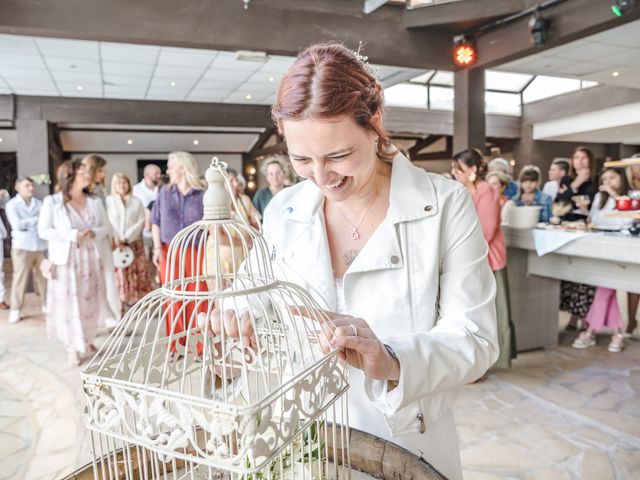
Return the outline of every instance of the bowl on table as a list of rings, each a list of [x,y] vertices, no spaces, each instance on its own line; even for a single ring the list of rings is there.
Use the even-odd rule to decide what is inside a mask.
[[[540,206],[514,206],[506,211],[506,222],[508,227],[516,229],[527,229],[536,227],[539,222],[540,211],[542,207]]]

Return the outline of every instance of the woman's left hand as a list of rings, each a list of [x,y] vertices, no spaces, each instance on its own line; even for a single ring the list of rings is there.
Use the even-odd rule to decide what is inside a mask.
[[[326,318],[323,325],[330,327],[323,329],[327,335],[331,346],[345,349],[340,354],[340,358],[344,360],[350,365],[361,370],[369,377],[379,380],[400,380],[400,362],[391,355],[383,343],[376,335],[365,320],[360,318],[324,311]],[[299,314],[311,318],[317,319],[317,316],[312,317],[306,314],[305,309],[292,306],[291,311],[295,314]]]

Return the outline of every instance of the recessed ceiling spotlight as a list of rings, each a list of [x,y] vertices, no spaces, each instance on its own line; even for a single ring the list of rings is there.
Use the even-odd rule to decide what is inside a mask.
[[[173,88],[174,87],[176,86],[176,82],[175,81],[171,81],[170,84]]]
[[[611,73],[612,77],[617,77],[621,74],[617,71],[615,71]]]
[[[77,65],[73,64],[71,64],[70,67],[72,69],[76,69],[77,67]]]
[[[3,139],[1,137],[0,139],[0,143],[2,143]]]
[[[128,139],[127,142],[127,144],[131,145],[133,144],[133,140],[132,139]]]
[[[78,85],[77,88],[78,91],[82,91],[83,90],[83,86],[82,85]]]
[[[195,139],[194,138],[193,143],[194,145],[198,145],[199,144],[199,140]]]
[[[248,94],[245,96],[246,100],[250,100],[252,99],[252,95],[250,94]]]
[[[275,80],[276,79],[272,76],[271,76],[268,78],[269,82],[274,82]]]

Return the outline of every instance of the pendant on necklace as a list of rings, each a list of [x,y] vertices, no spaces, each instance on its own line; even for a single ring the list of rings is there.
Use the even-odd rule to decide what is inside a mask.
[[[353,240],[358,240],[360,237],[360,235],[356,228],[354,229],[352,233],[352,236]]]

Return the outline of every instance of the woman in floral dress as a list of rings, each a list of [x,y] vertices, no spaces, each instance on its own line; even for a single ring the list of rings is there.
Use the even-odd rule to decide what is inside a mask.
[[[100,246],[106,242],[100,242],[111,232],[102,201],[87,192],[91,180],[85,166],[78,160],[71,160],[63,163],[58,171],[58,193],[45,197],[39,219],[38,228],[39,236],[48,242],[49,258],[52,265],[48,287],[47,302],[47,329],[50,336],[57,336],[64,344],[68,353],[68,361],[71,366],[79,366],[82,354],[96,352],[95,342],[98,324],[109,310],[106,300],[104,270],[101,259],[112,253]]]

